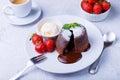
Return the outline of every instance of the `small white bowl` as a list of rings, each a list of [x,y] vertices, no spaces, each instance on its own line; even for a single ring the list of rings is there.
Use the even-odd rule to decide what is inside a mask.
[[[40,21],[38,24],[37,29],[37,33],[44,37],[45,38],[54,38],[59,35],[62,29],[62,25],[63,26],[61,22],[57,19],[55,18],[48,17],[46,18],[45,18],[41,20]],[[58,32],[56,34],[52,35],[45,35],[42,33],[41,32],[40,28],[41,30],[41,26],[42,28],[45,23],[46,23],[49,22],[57,25],[58,29]]]
[[[111,9],[111,6],[110,9],[104,12],[105,13],[97,14],[91,14],[83,10],[81,6],[81,4],[80,2],[80,7],[81,15],[84,19],[85,18],[90,21],[101,21],[105,19],[108,15]],[[106,1],[111,2],[109,0]]]

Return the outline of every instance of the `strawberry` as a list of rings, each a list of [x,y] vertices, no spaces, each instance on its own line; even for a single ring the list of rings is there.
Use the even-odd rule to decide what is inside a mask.
[[[93,12],[96,14],[100,14],[102,12],[102,8],[101,4],[97,3],[95,3],[93,7]]]
[[[36,45],[35,46],[35,51],[41,54],[44,54],[46,51],[46,45],[44,43],[40,43]]]
[[[92,13],[92,10],[93,8],[91,4],[87,2],[83,1],[82,0],[81,6],[83,10],[89,13]]]
[[[36,33],[34,33],[30,39],[31,40],[33,41],[31,42],[35,45],[38,43],[43,42],[43,37],[39,35]]]
[[[102,7],[104,11],[107,11],[110,7],[111,6],[109,2],[105,1],[102,2]]]
[[[55,47],[55,41],[51,39],[48,39],[48,41],[47,39],[45,43],[47,51],[50,52],[54,51]]]
[[[98,2],[100,0],[89,0],[87,1],[91,4]]]

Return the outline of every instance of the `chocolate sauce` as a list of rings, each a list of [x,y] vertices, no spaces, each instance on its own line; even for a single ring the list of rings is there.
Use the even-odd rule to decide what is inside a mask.
[[[83,52],[85,52],[89,50],[91,46],[89,43],[88,46]]]
[[[69,51],[69,52],[65,54],[61,54],[58,56],[58,60],[63,63],[67,64],[74,63],[81,59],[82,57],[81,53],[75,53],[75,51],[73,50],[71,51]]]

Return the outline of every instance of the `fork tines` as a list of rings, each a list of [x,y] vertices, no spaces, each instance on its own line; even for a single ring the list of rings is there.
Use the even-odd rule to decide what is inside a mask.
[[[37,63],[42,60],[46,58],[46,57],[42,55],[37,55],[39,56],[36,56],[32,58],[31,59],[31,60],[34,64]]]

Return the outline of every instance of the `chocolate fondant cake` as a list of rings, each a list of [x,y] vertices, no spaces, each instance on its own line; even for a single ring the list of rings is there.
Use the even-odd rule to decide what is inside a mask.
[[[87,51],[90,46],[87,34],[86,28],[84,26],[80,25],[79,26],[76,22],[77,26],[76,25],[74,26],[73,24],[75,23],[72,23],[72,24],[73,26],[69,27],[69,29],[63,29],[63,30],[59,36],[57,37],[56,44],[56,49],[59,54],[58,59],[60,62],[65,63],[73,63],[77,61],[82,57],[81,52]],[[78,56],[77,58],[75,57]],[[69,25],[71,25],[70,23]]]

